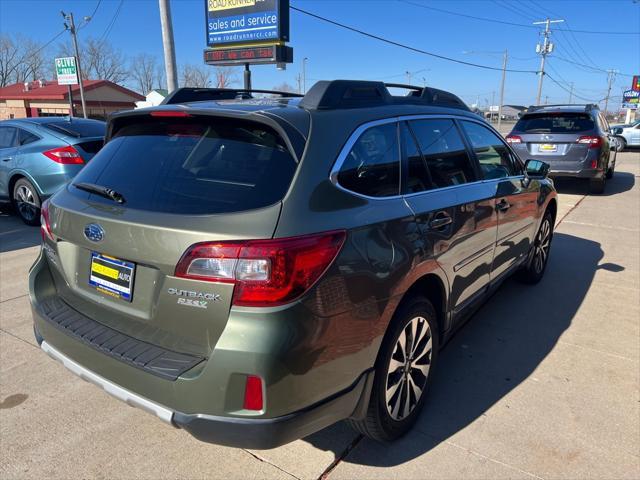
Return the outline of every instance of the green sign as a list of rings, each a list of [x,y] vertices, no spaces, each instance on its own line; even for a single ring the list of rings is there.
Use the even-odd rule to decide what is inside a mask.
[[[56,58],[55,63],[56,73],[59,86],[60,85],[74,85],[79,83],[78,79],[76,61],[75,57],[64,57],[62,58]]]

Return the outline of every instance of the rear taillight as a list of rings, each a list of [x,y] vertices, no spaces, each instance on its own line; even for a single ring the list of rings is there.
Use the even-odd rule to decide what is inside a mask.
[[[511,144],[517,144],[522,143],[522,139],[520,136],[514,135],[509,135],[506,137],[506,141]]]
[[[340,250],[346,235],[344,231],[334,231],[315,235],[268,240],[255,240],[240,242],[211,242],[196,244],[189,248],[181,258],[175,270],[175,276],[199,280],[234,284],[233,304],[241,306],[273,306],[288,303],[299,297],[315,283],[331,264]]]
[[[67,146],[49,150],[42,153],[55,162],[61,164],[83,164],[84,162],[78,151],[72,146]]]
[[[263,409],[264,404],[263,399],[263,390],[262,379],[257,376],[250,375],[246,377],[244,401],[243,404],[243,408],[247,410],[259,411]]]
[[[577,143],[582,144],[588,144],[590,149],[591,148],[597,148],[602,146],[603,142],[603,138],[599,136],[582,136],[578,138]]]
[[[45,200],[42,204],[40,210],[41,218],[40,216],[41,228],[41,233],[43,241],[47,238],[53,241],[53,235],[51,230],[49,214],[49,200]]]

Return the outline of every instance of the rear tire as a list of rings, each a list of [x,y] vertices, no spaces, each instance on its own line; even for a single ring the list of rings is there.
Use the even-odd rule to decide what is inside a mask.
[[[13,188],[12,202],[17,213],[24,223],[31,226],[35,226],[40,224],[40,212],[41,200],[37,191],[33,184],[25,178],[18,179]]]
[[[526,262],[520,271],[518,277],[523,283],[532,284],[537,284],[543,277],[548,261],[553,234],[554,227],[552,214],[548,211],[546,211],[538,231]]]
[[[388,442],[397,439],[409,431],[415,423],[422,409],[433,374],[439,346],[438,326],[436,313],[431,303],[425,297],[415,296],[404,302],[395,314],[383,341],[376,363],[374,381],[366,415],[362,420],[348,420],[352,427],[359,432],[375,441]]]
[[[604,193],[605,189],[607,175],[606,174],[601,177],[590,179],[589,190],[591,194],[600,194]]]
[[[607,180],[612,179],[614,175],[617,157],[617,153],[612,164],[611,162],[607,170],[606,174],[606,178]]]

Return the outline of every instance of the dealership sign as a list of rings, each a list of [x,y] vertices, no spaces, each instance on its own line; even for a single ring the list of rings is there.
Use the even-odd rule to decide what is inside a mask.
[[[207,45],[212,47],[226,45],[239,45],[255,43],[275,43],[289,41],[289,0],[205,0],[207,28]]]
[[[640,97],[640,91],[636,90],[628,90],[623,93],[623,108],[637,109]]]
[[[55,58],[55,65],[57,80],[59,85],[74,85],[78,84],[77,66],[75,57],[65,57],[61,58]]]

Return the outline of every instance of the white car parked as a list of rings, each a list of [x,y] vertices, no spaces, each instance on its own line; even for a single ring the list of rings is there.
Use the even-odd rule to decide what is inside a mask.
[[[628,147],[640,146],[640,120],[636,120],[635,122],[626,125],[612,126],[611,128],[611,132],[615,137],[617,143],[616,148],[617,151],[622,151]]]

